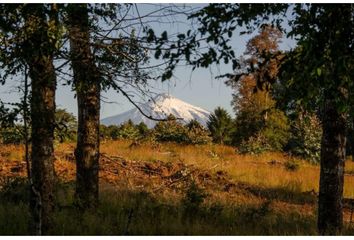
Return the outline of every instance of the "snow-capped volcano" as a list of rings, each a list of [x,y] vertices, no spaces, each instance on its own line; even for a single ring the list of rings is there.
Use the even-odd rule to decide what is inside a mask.
[[[140,109],[148,116],[158,119],[163,119],[167,118],[172,113],[176,118],[181,119],[180,122],[184,124],[189,122],[190,120],[195,119],[200,123],[205,126],[209,115],[211,113],[199,107],[194,106],[170,95],[166,94],[159,94],[154,98],[143,104],[139,105]],[[158,122],[147,118],[136,108],[130,110],[120,114],[100,120],[103,125],[119,125],[131,119],[135,124],[139,124],[140,122],[144,122],[149,128],[153,128]]]

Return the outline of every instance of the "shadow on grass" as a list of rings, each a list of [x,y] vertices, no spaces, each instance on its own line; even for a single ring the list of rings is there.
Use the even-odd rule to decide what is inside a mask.
[[[277,212],[270,207],[271,200],[260,205],[225,205],[215,202],[211,202],[205,197],[195,205],[193,194],[188,193],[183,200],[172,203],[143,191],[119,190],[102,190],[100,206],[94,211],[82,212],[73,207],[73,202],[74,183],[67,183],[57,185],[57,207],[54,214],[54,226],[51,235],[316,235],[316,223],[314,217],[306,216],[293,212],[286,214]],[[17,183],[0,190],[0,235],[28,235],[27,225],[29,218],[26,191],[26,184]],[[347,234],[354,234],[351,229]]]
[[[240,183],[237,184],[237,187],[248,192],[255,196],[262,198],[265,198],[269,200],[275,200],[282,201],[295,204],[317,204],[317,198],[316,194],[312,191],[308,192],[302,192],[296,182],[294,182],[283,186],[277,187],[264,187]]]

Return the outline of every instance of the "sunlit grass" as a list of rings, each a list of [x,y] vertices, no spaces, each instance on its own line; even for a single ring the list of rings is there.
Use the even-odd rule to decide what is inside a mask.
[[[110,155],[118,155],[130,160],[141,161],[152,161],[156,160],[165,161],[180,161],[186,164],[194,165],[200,168],[216,172],[221,170],[227,172],[234,180],[265,187],[280,187],[290,185],[296,185],[299,190],[304,191],[313,191],[318,192],[320,170],[318,165],[311,164],[301,159],[295,159],[299,164],[299,169],[296,171],[289,171],[282,165],[287,161],[294,160],[294,157],[278,152],[268,152],[257,155],[243,155],[237,154],[234,148],[226,146],[214,145],[187,146],[170,143],[162,144],[160,148],[152,147],[148,145],[144,145],[130,148],[130,141],[114,141],[102,145],[101,150],[104,153]],[[354,198],[354,175],[345,175],[344,193],[344,197],[349,198]],[[354,162],[347,160],[345,168],[346,171],[354,171]]]
[[[154,192],[148,182],[144,182],[144,188],[128,185],[110,185],[101,178],[100,207],[94,212],[81,213],[72,206],[74,193],[75,165],[73,158],[75,143],[57,144],[55,152],[57,174],[65,179],[66,183],[57,187],[56,194],[59,205],[55,213],[55,226],[52,234],[60,235],[169,235],[316,235],[316,220],[317,198],[312,192],[318,192],[319,176],[319,165],[313,165],[303,160],[278,152],[268,152],[257,155],[238,155],[235,148],[221,145],[181,145],[173,143],[165,143],[157,145],[144,144],[131,147],[131,141],[120,140],[115,141],[103,142],[101,146],[101,154],[108,156],[120,156],[128,161],[147,162],[164,162],[181,163],[213,174],[222,173],[233,181],[240,184],[234,192],[230,192],[211,188],[204,189],[208,194],[193,220],[186,220],[184,197],[186,190],[178,191],[168,190]],[[16,190],[14,195],[5,194],[10,198],[0,198],[0,234],[28,234],[27,224],[29,219],[27,200],[19,201],[22,192]],[[23,162],[23,146],[0,146],[0,160],[9,163]],[[354,162],[347,160],[345,169],[344,198],[354,198]],[[346,234],[353,234],[353,229],[347,229],[351,212],[345,211]],[[287,168],[285,163],[290,161],[295,163],[300,167],[293,169]],[[143,177],[140,181],[149,181]]]

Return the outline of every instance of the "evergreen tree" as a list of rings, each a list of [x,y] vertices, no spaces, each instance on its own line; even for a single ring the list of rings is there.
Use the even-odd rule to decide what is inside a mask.
[[[224,144],[230,144],[231,142],[231,138],[233,131],[233,122],[231,117],[229,113],[224,109],[220,107],[217,107],[212,114],[210,114],[207,124],[207,126],[215,143]]]

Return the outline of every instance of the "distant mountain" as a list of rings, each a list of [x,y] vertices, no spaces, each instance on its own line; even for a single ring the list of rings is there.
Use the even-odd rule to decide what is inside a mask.
[[[159,119],[163,119],[167,117],[172,114],[176,117],[184,120],[178,120],[184,124],[188,123],[190,120],[194,119],[206,127],[206,123],[210,114],[211,113],[199,107],[194,106],[170,95],[166,94],[161,94],[143,104],[139,105],[140,109],[147,115]],[[142,115],[138,109],[135,108],[120,114],[100,120],[103,125],[119,125],[129,120],[130,119],[136,124],[143,122],[150,128],[153,128],[158,122],[150,119],[149,119]]]

